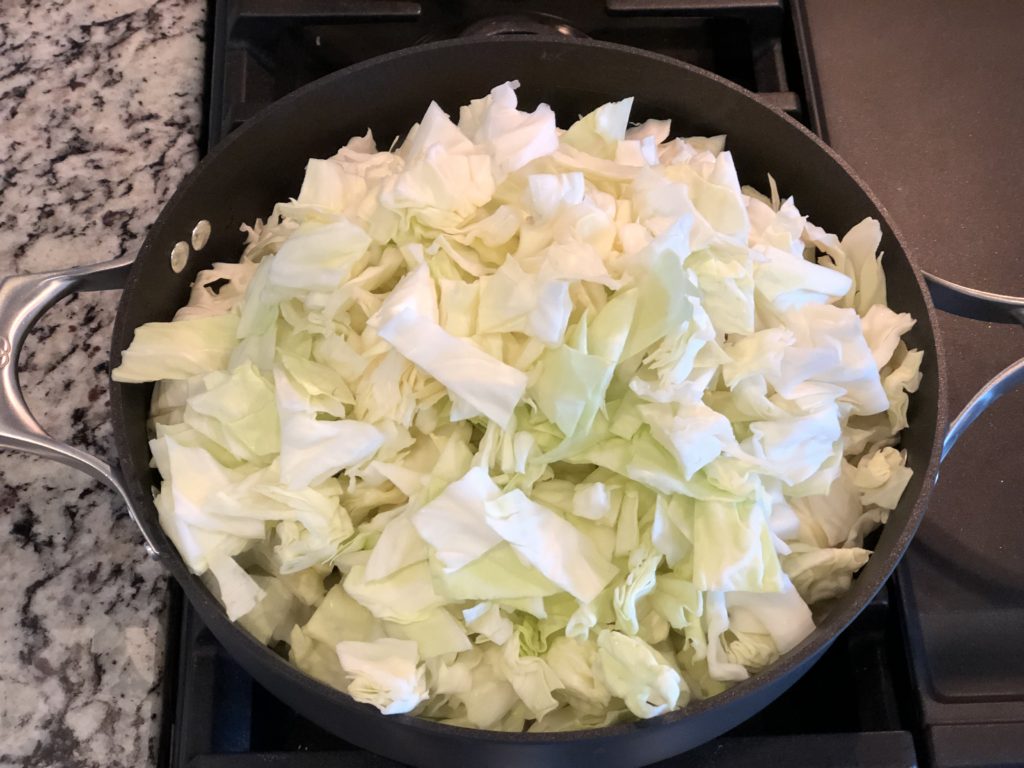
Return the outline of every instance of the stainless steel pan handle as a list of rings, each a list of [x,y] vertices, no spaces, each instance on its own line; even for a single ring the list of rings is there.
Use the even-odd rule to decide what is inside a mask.
[[[142,532],[149,552],[155,554],[156,550],[140,525],[118,470],[104,461],[84,451],[56,440],[48,435],[31,413],[23,397],[18,376],[18,359],[26,337],[38,319],[59,300],[72,292],[122,289],[133,260],[126,257],[102,263],[54,272],[11,276],[0,279],[0,449],[20,450],[59,462],[80,470],[108,485],[124,499],[130,516]]]
[[[947,312],[972,319],[990,322],[1024,324],[1024,298],[991,293],[965,287],[926,272],[924,276],[936,307]],[[1006,368],[986,383],[967,404],[952,422],[944,439],[941,458],[945,458],[963,433],[984,411],[1000,398],[1024,382],[1024,357]]]

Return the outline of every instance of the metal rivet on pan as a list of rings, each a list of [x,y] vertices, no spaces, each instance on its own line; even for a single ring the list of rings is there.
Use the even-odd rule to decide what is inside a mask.
[[[188,243],[179,240],[172,249],[171,254],[171,268],[176,273],[180,273],[186,266],[190,253],[190,249]]]
[[[209,221],[204,219],[199,221],[195,226],[191,235],[191,243],[193,248],[197,251],[202,250],[208,242],[211,232],[211,225]]]

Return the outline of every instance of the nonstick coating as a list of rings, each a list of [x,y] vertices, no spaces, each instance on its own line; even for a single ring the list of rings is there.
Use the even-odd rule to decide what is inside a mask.
[[[754,714],[796,681],[868,602],[892,572],[917,527],[936,476],[940,438],[945,430],[943,385],[932,308],[925,287],[881,206],[836,155],[797,123],[757,102],[749,93],[715,76],[665,57],[610,44],[540,38],[515,38],[445,42],[399,52],[332,74],[280,100],[239,129],[213,151],[179,189],[148,234],[123,293],[114,330],[112,364],[116,367],[138,324],[167,320],[187,301],[191,279],[213,261],[237,261],[243,244],[238,225],[266,216],[275,202],[297,195],[307,158],[330,156],[351,136],[372,128],[380,146],[405,133],[434,99],[450,113],[505,80],[520,80],[520,105],[531,110],[540,100],[551,104],[564,122],[608,101],[634,96],[633,119],[672,118],[674,135],[727,135],[741,181],[765,189],[770,171],[784,196],[794,195],[802,212],[827,230],[842,233],[868,215],[881,221],[890,306],[913,315],[918,322],[905,338],[910,347],[925,350],[922,386],[910,402],[910,426],[902,439],[914,477],[882,532],[874,554],[848,593],[838,600],[811,636],[771,667],[718,696],[655,719],[594,730],[556,734],[503,734],[451,727],[406,716],[387,717],[304,675],[228,620],[222,608],[197,577],[191,575],[159,525],[150,490],[157,479],[149,464],[146,423],[151,386],[112,384],[111,401],[119,462],[136,512],[164,562],[213,633],[255,679],[304,716],[348,741],[410,764],[432,766],[456,764],[546,766],[636,766],[654,762],[703,743]],[[204,217],[212,223],[213,234],[205,250],[193,256],[184,274],[170,269],[170,251]]]

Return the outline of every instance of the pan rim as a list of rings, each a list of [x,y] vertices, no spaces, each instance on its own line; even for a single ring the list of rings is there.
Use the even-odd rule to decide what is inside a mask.
[[[755,94],[715,74],[676,59],[629,46],[589,39],[566,39],[542,36],[506,38],[467,38],[432,42],[379,56],[326,75],[282,97],[222,140],[195,168],[166,203],[149,230],[136,258],[140,263],[154,247],[150,235],[181,199],[186,198],[200,173],[251,131],[258,130],[261,117],[287,109],[331,80],[353,77],[386,63],[447,48],[558,46],[603,49],[658,62],[709,80],[749,100],[811,141],[859,187],[891,232],[916,281],[932,331],[934,362],[938,396],[932,444],[921,487],[898,537],[879,565],[874,551],[870,561],[871,579],[857,578],[847,593],[857,590],[860,598],[828,612],[810,635],[768,667],[716,695],[692,702],[681,708],[654,718],[593,728],[551,733],[504,732],[451,725],[411,715],[385,715],[303,672],[227,618],[223,608],[197,576],[193,575],[159,526],[149,487],[126,467],[128,425],[121,395],[124,385],[111,383],[110,398],[117,461],[134,505],[148,505],[147,513],[139,515],[143,525],[155,530],[157,542],[167,542],[170,552],[159,551],[160,563],[172,574],[205,621],[212,618],[210,629],[238,634],[254,656],[268,664],[288,685],[343,708],[367,710],[418,731],[449,738],[540,747],[547,744],[606,739],[646,730],[666,728],[747,698],[821,655],[861,612],[895,571],[922,519],[937,478],[942,441],[948,424],[945,359],[936,310],[921,272],[888,211],[850,165],[814,133],[788,115],[761,102]],[[135,328],[128,328],[124,309],[140,285],[138,264],[133,266],[120,301],[112,335],[111,368],[115,367]]]

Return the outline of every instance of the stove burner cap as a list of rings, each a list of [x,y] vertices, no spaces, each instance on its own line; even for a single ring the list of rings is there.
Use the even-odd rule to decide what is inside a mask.
[[[521,35],[556,36],[574,38],[589,38],[587,34],[569,24],[561,19],[550,14],[528,14],[496,16],[475,22],[466,28],[459,37],[491,37]]]

